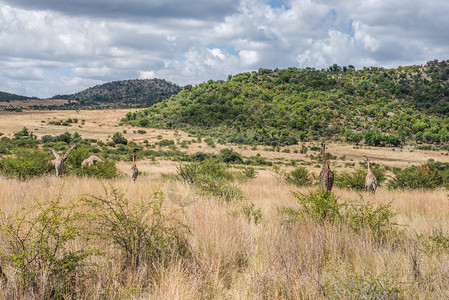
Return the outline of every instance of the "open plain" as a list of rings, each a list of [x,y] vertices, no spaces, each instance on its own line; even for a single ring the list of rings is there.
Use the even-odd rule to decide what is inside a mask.
[[[316,186],[299,188],[278,180],[270,167],[258,167],[256,178],[234,183],[242,190],[244,197],[238,200],[222,201],[213,196],[201,193],[194,188],[168,175],[176,173],[179,162],[158,159],[136,161],[141,174],[134,185],[128,177],[107,180],[69,176],[45,176],[24,181],[0,177],[0,207],[3,225],[8,216],[13,216],[22,208],[55,200],[67,206],[79,203],[85,197],[107,198],[114,188],[129,200],[130,207],[152,200],[156,192],[161,192],[164,200],[164,212],[174,216],[190,230],[186,235],[184,253],[170,256],[163,260],[146,262],[135,269],[127,267],[126,262],[121,261],[113,244],[93,239],[87,240],[74,239],[68,246],[69,250],[98,249],[99,253],[89,257],[88,267],[74,275],[73,295],[64,290],[66,298],[90,299],[335,299],[444,299],[449,297],[449,254],[448,250],[449,206],[447,190],[389,190],[382,185],[374,195],[336,188],[332,191],[340,200],[363,204],[370,203],[375,207],[389,206],[394,229],[382,242],[375,238],[372,229],[356,231],[345,223],[335,223],[304,217],[292,223],[286,222],[287,217],[283,212],[284,208],[298,209],[299,205],[293,191],[306,195],[316,190]],[[0,131],[8,138],[25,126],[37,136],[79,132],[83,138],[93,138],[107,141],[116,132],[122,132],[127,139],[139,143],[147,139],[150,143],[160,139],[195,139],[182,131],[147,129],[145,134],[137,133],[138,128],[118,124],[121,118],[130,110],[101,110],[97,111],[44,111],[0,112]],[[338,158],[330,164],[333,169],[340,170],[351,168],[344,162],[360,162],[366,154],[375,162],[383,166],[402,167],[422,164],[431,158],[437,161],[449,162],[447,152],[421,151],[406,146],[402,149],[362,147],[340,143],[330,143],[328,151]],[[274,162],[288,162],[293,159],[310,160],[309,153],[299,154],[300,146],[291,146],[288,153],[261,146],[216,145],[215,149],[203,142],[193,144],[182,150],[191,153],[199,151],[217,153],[223,148],[232,148],[244,156],[260,155]],[[46,298],[39,286],[48,286],[45,277],[34,288],[22,289],[17,270],[7,265],[2,265],[8,281],[0,281],[0,295],[6,298]],[[78,123],[67,126],[47,125],[50,120],[78,119]],[[0,255],[5,256],[11,248],[3,238],[0,247]],[[126,173],[132,163],[120,161],[116,165]],[[312,173],[319,174],[320,168],[313,164],[308,166]],[[285,164],[284,169],[294,168]]]

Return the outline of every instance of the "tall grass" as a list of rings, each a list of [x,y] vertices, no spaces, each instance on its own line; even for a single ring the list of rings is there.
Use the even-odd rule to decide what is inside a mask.
[[[345,213],[338,222],[316,221],[309,217],[285,224],[281,208],[288,207],[293,210],[299,210],[301,206],[291,189],[306,196],[316,189],[312,187],[297,187],[276,181],[269,170],[259,170],[257,177],[236,184],[246,196],[242,201],[216,201],[215,197],[173,179],[162,180],[160,174],[144,175],[132,186],[127,178],[101,180],[84,177],[62,177],[46,176],[25,181],[0,177],[0,205],[4,219],[12,218],[23,208],[57,198],[61,207],[77,204],[78,213],[94,215],[90,209],[80,205],[82,198],[116,199],[105,196],[103,185],[116,190],[127,200],[124,211],[136,211],[142,203],[152,203],[154,193],[159,191],[164,197],[161,208],[164,216],[171,216],[164,227],[182,223],[191,232],[183,235],[182,247],[171,247],[169,252],[152,252],[164,254],[157,259],[146,260],[151,256],[142,257],[147,263],[140,263],[131,268],[122,249],[107,235],[80,236],[67,242],[62,249],[67,254],[75,251],[98,249],[102,250],[88,256],[71,277],[70,284],[65,284],[60,297],[83,299],[298,299],[445,299],[449,293],[449,252],[447,248],[449,233],[449,204],[447,192],[443,190],[425,191],[390,190],[380,187],[375,196],[366,194],[362,204],[358,192],[335,188],[333,192],[337,198],[337,203],[347,202],[367,214],[365,220],[355,224],[367,224],[361,229],[347,221]],[[50,298],[55,295],[43,293],[34,287],[25,287],[15,266],[8,259],[9,243],[4,233],[0,241],[0,264],[7,278],[7,282],[0,280],[0,293],[4,298],[23,299]],[[369,226],[370,215],[378,215],[375,209],[386,206],[396,214],[387,217],[403,232],[398,238],[380,241]],[[96,223],[88,217],[74,220],[73,225],[94,228]],[[142,221],[144,225],[156,224],[149,218]],[[29,220],[37,217],[40,213],[30,213]]]

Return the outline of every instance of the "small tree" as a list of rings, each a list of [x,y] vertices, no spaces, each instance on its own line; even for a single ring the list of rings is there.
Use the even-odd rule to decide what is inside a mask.
[[[90,211],[92,228],[89,234],[97,236],[106,242],[110,242],[120,250],[123,258],[124,265],[128,265],[135,270],[140,264],[145,263],[149,264],[168,257],[169,256],[181,254],[184,250],[185,240],[183,236],[189,229],[179,221],[172,217],[165,214],[163,207],[163,196],[162,192],[155,192],[152,198],[136,203],[131,204],[117,189],[111,189],[104,197],[88,196],[82,199]]]
[[[14,216],[8,217],[2,216],[1,229],[3,233],[3,242],[6,247],[6,252],[3,257],[19,277],[21,287],[25,290],[29,288],[35,289],[42,295],[42,299],[58,298],[75,293],[76,277],[82,277],[81,269],[85,264],[86,259],[95,251],[83,250],[74,250],[68,245],[82,237],[81,229],[77,221],[84,216],[77,211],[77,206],[73,204],[62,205],[59,198],[53,201],[38,203],[30,208],[21,208]]]
[[[308,170],[304,167],[299,167],[287,174],[286,175],[286,181],[297,186],[304,186],[311,185],[312,183],[312,178]]]
[[[112,139],[115,144],[121,144],[126,145],[128,144],[128,140],[120,133],[118,132],[113,135]]]
[[[44,174],[47,170],[49,158],[47,154],[40,150],[27,150],[18,150],[15,156],[7,157],[3,158],[0,162],[0,168],[1,172],[7,176],[12,177],[17,177],[20,179],[26,179],[31,177],[40,176]]]

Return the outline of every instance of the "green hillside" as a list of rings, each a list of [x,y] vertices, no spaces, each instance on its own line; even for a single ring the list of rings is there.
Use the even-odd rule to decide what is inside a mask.
[[[4,92],[0,92],[0,101],[8,101],[19,100],[36,99],[35,97],[30,97],[22,96],[14,94]]]
[[[411,66],[388,69],[373,67],[356,70],[352,66],[342,67],[335,65],[323,70],[290,68],[281,70],[260,69],[256,71],[231,76],[225,81],[208,81],[197,86],[183,89],[179,94],[139,112],[126,115],[123,121],[137,126],[183,129],[236,143],[274,145],[286,145],[308,140],[344,140],[379,146],[385,145],[398,146],[406,142],[413,142],[446,145],[449,139],[449,61],[439,61],[434,60],[423,66]]]
[[[72,100],[77,101],[77,106],[95,106],[110,107],[133,106],[138,106],[142,107],[152,105],[163,100],[168,98],[173,95],[178,93],[181,89],[181,87],[162,79],[151,79],[137,80],[133,80],[115,81],[95,86],[74,94],[68,95],[59,95],[52,97],[54,98]]]

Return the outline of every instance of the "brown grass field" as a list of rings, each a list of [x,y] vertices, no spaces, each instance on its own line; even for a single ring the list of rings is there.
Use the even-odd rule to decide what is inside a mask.
[[[283,207],[298,208],[298,203],[291,191],[298,191],[306,195],[317,187],[299,188],[277,181],[270,168],[259,168],[257,177],[247,181],[236,183],[244,193],[244,199],[227,202],[220,201],[174,179],[167,179],[162,174],[175,174],[178,163],[164,160],[136,162],[139,170],[144,172],[133,185],[130,179],[99,180],[90,178],[46,176],[25,181],[0,177],[0,210],[4,216],[11,216],[22,207],[30,207],[36,203],[59,199],[63,204],[76,203],[86,195],[103,197],[110,188],[118,189],[132,205],[140,201],[149,201],[156,190],[164,194],[164,207],[191,229],[186,236],[186,255],[174,255],[165,262],[155,261],[142,264],[137,270],[122,266],[112,246],[95,240],[83,241],[76,239],[70,245],[70,249],[82,249],[85,245],[103,250],[102,254],[90,258],[97,267],[83,277],[76,278],[75,291],[60,297],[70,299],[449,299],[449,238],[446,247],[431,247],[427,238],[440,231],[445,238],[449,233],[449,199],[447,190],[419,191],[389,190],[382,185],[374,195],[334,188],[333,192],[343,201],[358,201],[361,197],[375,206],[391,204],[391,210],[395,212],[393,219],[401,233],[393,236],[382,242],[377,241],[369,230],[354,231],[344,224],[333,224],[304,218],[290,225],[284,223],[285,215],[281,213]],[[125,137],[129,140],[154,142],[160,136],[166,139],[194,139],[183,132],[148,129],[144,135],[135,132],[136,128],[117,125],[128,110],[102,110],[98,111],[44,111],[0,112],[0,130],[6,137],[26,127],[39,137],[46,134],[60,134],[66,131],[80,133],[83,138],[97,138],[105,141],[116,132],[126,131]],[[331,167],[338,170],[345,168],[343,162],[360,162],[366,154],[375,162],[383,165],[403,167],[425,163],[429,158],[449,162],[448,154],[431,151],[419,151],[406,147],[402,149],[363,147],[356,149],[351,145],[329,144],[329,151],[338,157],[346,156],[345,161],[338,160]],[[8,278],[8,282],[0,281],[0,299],[38,299],[48,297],[37,287],[24,289],[13,268],[4,264],[3,269]],[[191,145],[186,151],[218,152],[221,148],[230,147],[245,156],[259,154],[272,160],[310,159],[306,155],[292,152],[297,147],[290,147],[290,153],[271,151],[260,146],[255,150],[245,147],[217,145],[214,149],[203,143]],[[241,209],[251,203],[261,212],[261,222],[250,221]],[[45,125],[50,120],[63,120],[76,117],[80,122],[69,127]],[[0,239],[0,255],[4,256],[8,251],[8,244]],[[127,172],[131,164],[127,162],[118,162],[118,169]],[[321,169],[311,166],[311,171],[318,174]],[[43,277],[41,285],[48,284]]]

